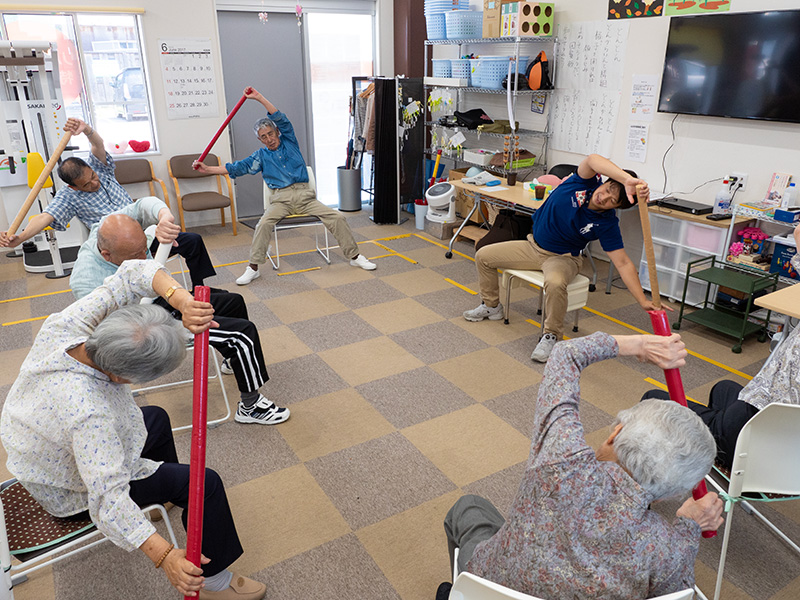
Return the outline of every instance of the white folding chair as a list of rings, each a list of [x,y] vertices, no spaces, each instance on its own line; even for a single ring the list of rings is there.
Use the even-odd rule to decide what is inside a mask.
[[[314,227],[315,243],[316,250],[323,258],[327,264],[331,263],[327,229],[318,217],[311,215],[288,215],[277,222],[274,226],[272,236],[275,254],[274,257],[268,249],[268,257],[274,269],[277,270],[280,265],[280,258],[278,236],[278,232],[282,230],[286,230],[295,228]],[[273,192],[264,182],[263,189],[263,199],[265,213],[269,208],[270,200]],[[316,187],[314,174],[312,168],[307,166],[309,179],[309,187],[315,191]],[[324,247],[320,247],[319,240],[319,226],[324,232]]]
[[[13,593],[3,595],[9,587],[23,583],[29,574],[109,540],[89,520],[59,519],[48,514],[30,495],[15,478],[0,484],[0,564],[3,570],[5,585],[0,586],[0,599],[13,598]],[[177,541],[165,507],[159,503],[141,509],[147,514],[156,509],[160,512],[171,542],[177,547]],[[34,546],[25,545],[32,531],[38,535]],[[11,556],[21,560],[19,564],[12,564]]]
[[[800,441],[800,406],[774,403],[761,410],[745,424],[738,436],[727,492],[711,477],[706,478],[719,492],[725,501],[727,516],[717,577],[714,600],[718,600],[720,595],[734,507],[737,502],[741,502],[743,508],[757,517],[799,554],[800,548],[764,516],[752,507],[751,502],[770,502],[800,499]],[[714,467],[718,472],[725,476],[723,471]]]

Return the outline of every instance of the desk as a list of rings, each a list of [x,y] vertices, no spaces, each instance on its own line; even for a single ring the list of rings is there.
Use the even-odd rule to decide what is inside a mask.
[[[501,179],[501,185],[495,187],[480,186],[463,183],[462,179],[448,182],[471,196],[473,200],[473,206],[461,225],[454,233],[449,243],[446,258],[452,258],[452,249],[455,241],[474,213],[479,207],[482,201],[502,209],[511,209],[531,215],[545,202],[535,198],[533,191],[527,190],[520,181],[513,187],[507,187],[505,179]],[[507,189],[497,190],[498,187]]]
[[[760,297],[755,300],[755,304],[768,309],[791,317],[800,318],[800,285],[793,285]]]

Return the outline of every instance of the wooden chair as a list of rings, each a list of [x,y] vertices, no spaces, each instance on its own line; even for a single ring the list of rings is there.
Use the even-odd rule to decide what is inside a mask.
[[[165,182],[155,176],[152,164],[148,159],[140,158],[133,158],[115,161],[115,176],[118,182],[122,185],[130,185],[144,183],[148,184],[151,196],[157,196],[155,187],[155,183],[159,184],[161,188],[164,202],[171,208],[168,194]]]
[[[169,174],[174,187],[178,204],[180,222],[182,231],[185,231],[184,211],[198,211],[220,209],[221,225],[225,227],[225,208],[230,206],[233,235],[237,235],[237,226],[231,178],[227,175],[215,175],[205,174],[193,169],[192,164],[199,154],[187,154],[171,157],[167,162]],[[217,191],[205,191],[182,194],[179,185],[179,179],[196,180],[211,177],[216,179]],[[210,153],[204,161],[208,166],[219,166],[219,157]],[[222,182],[223,177],[227,184],[228,196],[223,195]]]

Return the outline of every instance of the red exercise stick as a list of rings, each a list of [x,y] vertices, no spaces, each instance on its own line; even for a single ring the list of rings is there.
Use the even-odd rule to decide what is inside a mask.
[[[653,302],[658,310],[648,311],[655,335],[670,336],[671,333],[666,313],[661,307],[654,251],[647,207],[645,202],[638,200],[640,186],[637,186],[637,197],[643,232],[643,239],[647,261]],[[687,403],[679,369],[664,369],[664,372],[670,399],[686,407]],[[701,480],[692,492],[693,497],[696,501],[707,494],[706,482]],[[716,531],[704,531],[701,536],[708,538],[716,536]]]
[[[193,378],[194,382],[192,428],[190,460],[190,487],[188,509],[186,558],[200,568],[202,540],[204,492],[205,475],[208,383],[209,333],[207,329],[201,333],[195,334],[194,347],[194,363]],[[196,286],[194,290],[195,300],[202,302],[210,302],[210,288],[206,286]]]
[[[213,146],[233,117],[238,111],[247,99],[247,95],[243,95],[234,107],[212,139],[203,152],[197,160],[198,162],[202,162],[206,158]],[[253,88],[247,87],[245,92],[251,92]],[[194,166],[195,170],[199,167]]]

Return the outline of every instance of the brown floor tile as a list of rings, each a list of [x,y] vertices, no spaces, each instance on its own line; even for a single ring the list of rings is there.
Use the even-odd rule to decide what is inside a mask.
[[[797,577],[785,587],[773,596],[771,596],[769,600],[792,600],[800,598],[800,577]]]
[[[40,600],[44,598],[55,598],[55,587],[52,567],[46,567],[41,570],[31,574],[28,580],[23,584],[18,585],[13,588],[14,600]]]
[[[411,443],[399,433],[393,433],[307,462],[306,467],[353,529],[364,527],[416,506],[452,490],[455,486]]]
[[[32,340],[29,339],[28,343],[15,349],[0,351],[0,385],[10,385],[14,383],[19,374],[19,370],[30,350]],[[3,331],[3,336],[9,335],[7,331]]]
[[[404,294],[412,297],[422,294],[448,289],[451,284],[447,283],[441,275],[427,268],[423,268],[417,270],[390,276],[384,278],[383,281],[395,288]]]
[[[442,317],[410,298],[402,299],[355,310],[354,312],[371,325],[386,335],[395,333],[441,321]]]
[[[480,405],[474,405],[404,429],[402,433],[429,459],[458,486],[463,486],[524,460],[529,454],[530,440],[486,408]]]
[[[325,265],[321,256],[315,256],[319,261],[322,268],[318,270],[308,272],[302,275],[324,290],[325,289],[346,284],[374,280],[377,271],[371,272],[355,267],[349,265],[349,261],[339,264]],[[340,253],[338,249],[331,251]],[[380,260],[377,264],[380,270]]]
[[[291,406],[292,414],[291,419],[280,427],[279,432],[301,460],[306,461],[388,434],[396,429],[375,408],[351,388],[296,403]]]
[[[423,366],[421,362],[387,337],[381,337],[322,352],[318,354],[332,369],[350,385],[354,386]]]
[[[303,465],[297,465],[227,489],[228,497],[245,554],[230,566],[232,570],[245,575],[251,574],[351,532],[350,528],[308,471]]]
[[[415,600],[434,597],[439,583],[450,579],[448,551],[443,523],[446,513],[462,494],[457,490],[436,498],[356,532],[360,541],[404,600]]]
[[[539,333],[538,327],[526,322],[522,317],[511,320],[509,324],[505,325],[502,320],[496,321],[484,320],[480,322],[468,322],[460,315],[450,320],[455,324],[491,346],[496,346],[527,336]],[[480,304],[480,299],[475,298],[469,305],[468,309],[474,308]]]
[[[489,348],[430,365],[434,370],[480,402],[539,383],[541,375],[532,369],[509,357],[496,348]]]

